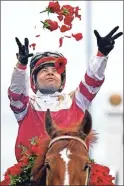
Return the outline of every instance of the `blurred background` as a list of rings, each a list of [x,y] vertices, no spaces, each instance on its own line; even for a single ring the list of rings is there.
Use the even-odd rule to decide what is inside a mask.
[[[15,66],[17,61],[16,56],[16,52],[18,52],[18,48],[15,41],[15,37],[18,37],[22,43],[25,37],[29,38],[30,43],[36,43],[36,47],[35,51],[30,48],[30,52],[40,52],[47,50],[57,50],[65,55],[68,59],[67,70],[67,79],[66,86],[64,91],[67,92],[74,90],[78,85],[80,81],[83,77],[90,59],[94,55],[96,55],[97,50],[96,39],[93,32],[96,28],[102,37],[110,32],[116,25],[120,26],[119,31],[123,31],[123,1],[60,1],[60,5],[68,4],[74,6],[78,6],[82,9],[80,12],[82,16],[81,22],[79,19],[74,20],[73,30],[64,35],[69,35],[72,33],[83,32],[83,39],[77,42],[73,39],[64,39],[63,45],[60,49],[58,40],[61,36],[58,31],[52,32],[48,30],[43,30],[40,20],[44,20],[48,17],[47,13],[40,14],[39,12],[45,9],[48,5],[48,1],[1,1],[1,176],[3,180],[3,174],[7,168],[13,165],[16,161],[14,151],[15,142],[18,130],[18,125],[14,116],[9,106],[9,102],[7,94],[8,87],[9,87],[14,66]],[[111,173],[116,177],[115,184],[118,185],[123,185],[123,103],[123,36],[116,40],[116,41],[114,50],[110,53],[106,70],[105,75],[106,76],[105,81],[98,94],[95,98],[90,109],[93,119],[93,128],[99,133],[98,138],[99,136],[98,142],[90,150],[90,155],[96,162],[107,166],[111,169]],[[50,19],[56,19],[55,15],[50,15]],[[40,34],[40,37],[36,38],[36,34]]]

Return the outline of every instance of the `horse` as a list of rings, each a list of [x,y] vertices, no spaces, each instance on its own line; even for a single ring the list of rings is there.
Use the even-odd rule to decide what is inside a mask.
[[[83,120],[84,121],[79,121],[75,127],[71,128],[62,129],[58,127],[51,117],[50,111],[49,108],[46,112],[45,119],[45,124],[46,130],[50,138],[46,143],[46,148],[42,157],[37,158],[37,159],[32,170],[33,179],[35,184],[33,185],[41,185],[52,186],[77,185],[84,186],[89,185],[90,177],[90,173],[91,169],[89,156],[88,153],[88,148],[86,144],[86,139],[90,132],[91,132],[92,126],[92,119],[90,113],[86,110]]]

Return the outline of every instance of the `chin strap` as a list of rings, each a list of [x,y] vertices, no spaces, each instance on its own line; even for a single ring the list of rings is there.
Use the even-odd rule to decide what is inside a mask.
[[[50,88],[48,89],[39,88],[38,90],[43,94],[53,94],[57,91],[59,90],[51,89]]]
[[[43,94],[54,94],[56,92],[61,92],[62,90],[62,84],[59,89],[52,87],[44,88],[40,88],[37,82],[36,85],[37,90],[38,90]]]

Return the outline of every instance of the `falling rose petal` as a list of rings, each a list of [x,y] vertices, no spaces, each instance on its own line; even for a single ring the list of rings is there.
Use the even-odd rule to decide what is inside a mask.
[[[67,25],[62,25],[60,29],[61,32],[67,32],[65,31],[71,30],[72,26],[73,25],[65,26]]]
[[[75,10],[75,17],[78,17],[81,21],[81,15],[77,12],[80,10],[82,10],[77,6]]]
[[[81,21],[81,15],[78,15],[78,17]]]
[[[73,36],[76,40],[77,41],[81,40],[83,37],[82,33],[78,33],[76,34],[72,34],[72,38]]]
[[[66,16],[64,19],[64,24],[68,25],[72,25],[71,24],[74,18],[74,16]]]
[[[33,28],[36,29],[36,26]]]
[[[65,37],[70,38],[72,37],[70,36],[68,36],[64,35]]]
[[[59,47],[61,47],[62,46],[64,37],[61,37],[59,40]]]
[[[80,21],[81,19],[81,15],[79,15],[75,16],[79,18]]]
[[[63,20],[63,17],[64,16],[60,15],[56,17],[60,20],[58,21],[61,21]]]
[[[33,48],[33,50],[35,50],[36,44],[37,43],[33,43],[30,45],[28,46]]]
[[[40,37],[40,35],[36,35],[35,37]]]

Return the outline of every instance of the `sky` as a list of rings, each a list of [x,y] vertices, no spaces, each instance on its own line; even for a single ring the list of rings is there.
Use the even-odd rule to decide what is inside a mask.
[[[40,20],[44,20],[48,17],[46,13],[40,14],[39,12],[45,9],[48,4],[48,1],[2,1],[1,4],[1,105],[1,164],[1,175],[5,172],[7,168],[11,166],[16,162],[14,152],[14,147],[18,129],[18,125],[12,112],[9,107],[9,101],[7,95],[7,90],[10,84],[12,72],[17,61],[15,53],[19,51],[15,41],[15,37],[19,38],[21,42],[24,42],[24,38],[28,37],[30,43],[35,42],[37,45],[35,51],[30,48],[30,52],[41,52],[48,50],[56,51],[57,50],[65,55],[68,59],[67,70],[67,78],[65,92],[67,92],[75,89],[85,73],[88,62],[91,56],[95,55],[97,50],[96,39],[94,35],[93,30],[97,29],[101,36],[104,36],[110,32],[114,27],[118,25],[120,26],[119,31],[123,31],[123,2],[121,1],[61,1],[61,5],[68,4],[75,6],[79,6],[81,9],[82,20],[75,19],[73,27],[73,31],[66,33],[68,34],[80,32],[83,34],[83,39],[77,42],[73,39],[65,38],[63,45],[60,49],[58,40],[62,36],[59,31],[51,32],[47,30],[43,30]],[[98,144],[97,150],[94,154],[99,162],[102,162],[114,167],[116,166],[113,161],[109,164],[111,158],[103,152],[103,151],[107,151],[110,146],[106,147],[104,140],[105,134],[108,140],[108,125],[104,126],[103,122],[108,123],[109,119],[113,123],[115,119],[103,115],[104,111],[108,112],[112,110],[122,113],[122,105],[117,108],[112,108],[108,101],[109,96],[113,93],[118,93],[122,96],[123,88],[123,36],[116,41],[115,49],[110,54],[105,75],[106,75],[106,80],[91,108],[94,120],[94,126],[101,134],[102,142]],[[122,130],[122,122],[120,117],[117,121],[114,125],[116,129],[120,128],[117,134],[111,134],[115,137],[116,135],[119,143],[120,143],[121,138],[119,137]],[[49,17],[56,20],[56,16],[52,15]],[[102,119],[102,123],[98,116],[98,112]],[[40,37],[36,38],[36,34],[40,34]],[[119,127],[115,124],[119,122]],[[100,121],[102,125],[98,125]],[[104,160],[108,156],[108,160]]]

